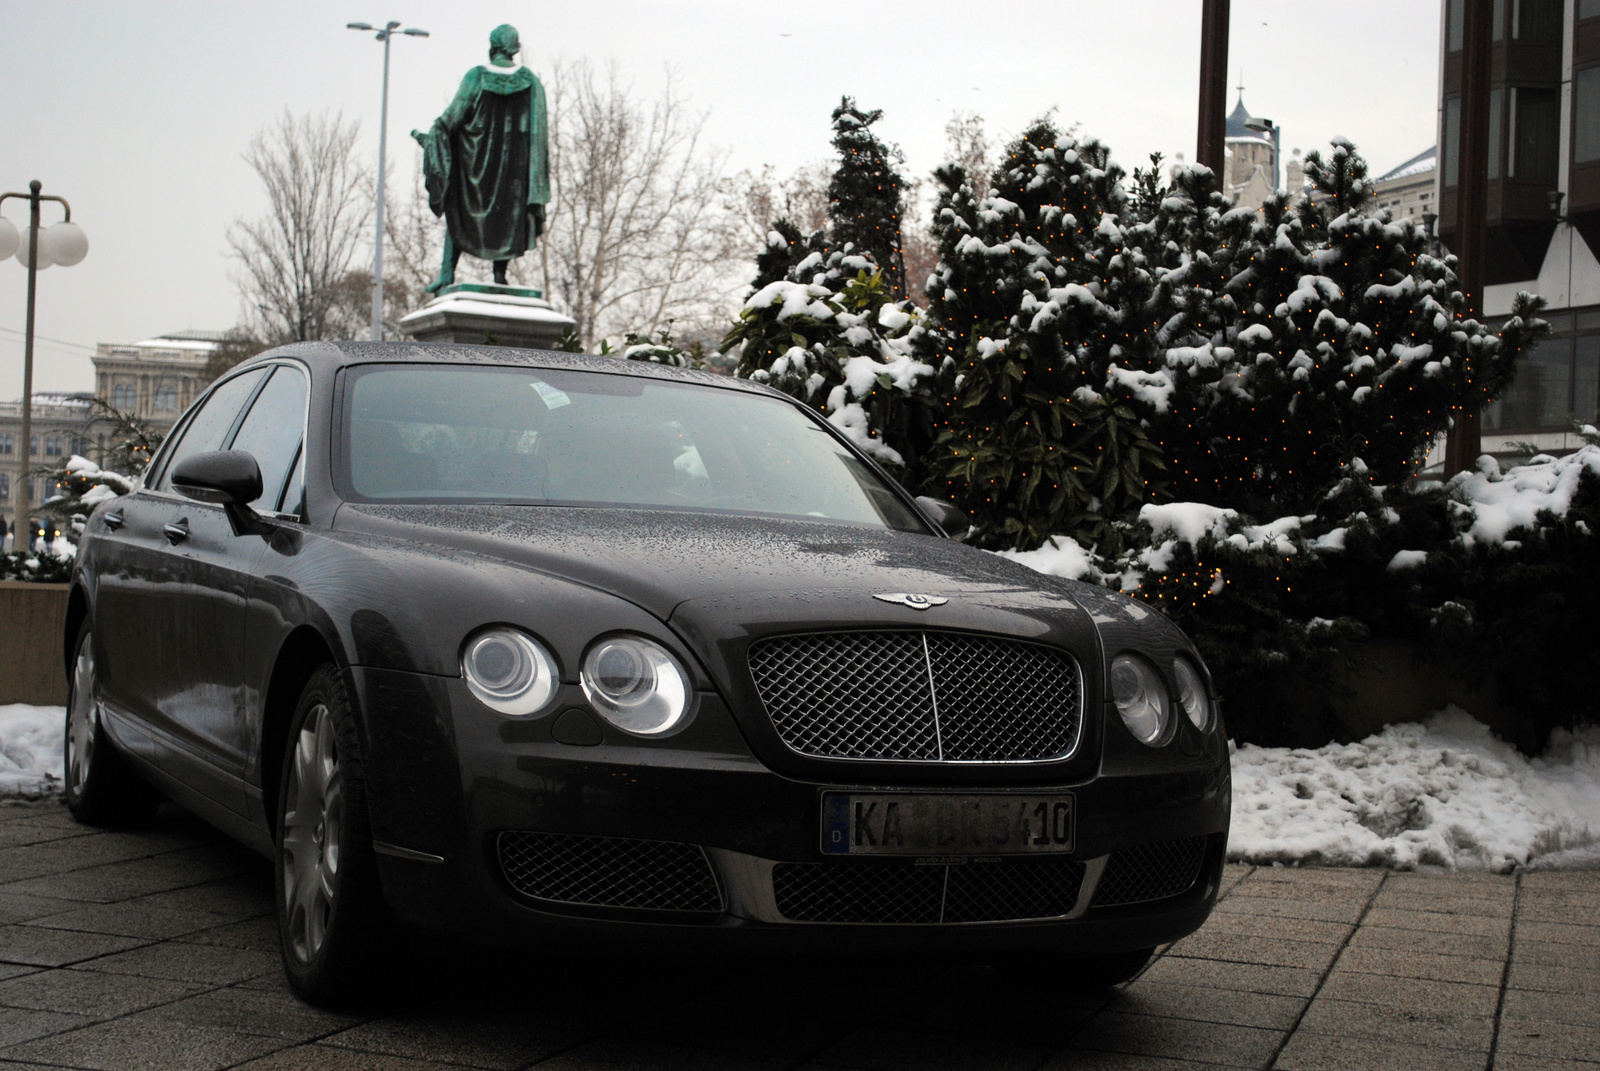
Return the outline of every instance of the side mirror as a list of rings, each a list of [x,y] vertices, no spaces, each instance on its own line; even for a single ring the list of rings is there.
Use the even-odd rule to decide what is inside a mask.
[[[965,513],[949,502],[925,496],[919,496],[914,500],[924,514],[936,524],[947,537],[961,541],[971,527],[971,522]]]
[[[263,481],[256,459],[246,451],[212,451],[193,455],[182,460],[173,470],[172,487],[184,496],[203,502],[226,505],[245,505],[259,498],[263,490]]]
[[[253,534],[270,538],[275,528],[249,505],[263,494],[263,482],[257,460],[247,451],[231,450],[195,454],[178,463],[172,473],[172,486],[181,494],[195,500],[224,506],[234,536]]]

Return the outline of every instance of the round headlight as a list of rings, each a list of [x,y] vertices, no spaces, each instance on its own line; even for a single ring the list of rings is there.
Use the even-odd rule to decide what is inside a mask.
[[[462,656],[462,671],[469,688],[480,701],[495,711],[512,716],[527,716],[537,713],[547,706],[555,695],[559,681],[554,660],[544,647],[527,634],[508,628],[493,628],[480,633],[468,642]]]
[[[584,660],[580,679],[584,693],[599,714],[617,728],[637,735],[655,735],[668,731],[681,723],[687,712],[692,687],[686,672],[666,649],[651,640],[633,636],[615,636],[604,639],[591,648]]]
[[[1212,718],[1212,708],[1203,680],[1199,672],[1189,660],[1181,657],[1174,660],[1174,673],[1176,680],[1178,702],[1196,728],[1203,732],[1209,729]]]
[[[1169,707],[1167,691],[1154,667],[1142,659],[1124,654],[1116,657],[1111,663],[1110,678],[1112,696],[1123,720],[1134,736],[1147,745],[1156,746],[1163,741],[1169,722]]]

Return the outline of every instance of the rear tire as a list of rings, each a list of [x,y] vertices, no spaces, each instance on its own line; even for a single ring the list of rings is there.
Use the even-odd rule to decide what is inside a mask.
[[[128,826],[147,820],[161,801],[161,796],[137,775],[111,741],[104,725],[96,684],[96,672],[90,622],[86,619],[79,629],[75,644],[64,727],[63,760],[66,804],[75,819],[81,823],[100,827]]]
[[[372,975],[378,940],[388,918],[377,880],[366,807],[363,754],[344,683],[336,668],[327,664],[316,671],[303,689],[286,741],[276,817],[275,888],[281,952],[288,983],[301,998],[320,1006],[339,1007],[359,1002]]]

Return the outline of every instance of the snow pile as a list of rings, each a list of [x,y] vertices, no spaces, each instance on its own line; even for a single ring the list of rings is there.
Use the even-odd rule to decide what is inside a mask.
[[[1558,517],[1566,516],[1585,470],[1600,477],[1600,447],[1586,445],[1574,453],[1560,458],[1540,455],[1526,465],[1513,467],[1502,475],[1493,459],[1483,458],[1478,471],[1461,473],[1450,482],[1451,490],[1466,504],[1473,524],[1460,538],[1467,547],[1475,542],[1506,543],[1508,534],[1518,529],[1536,529],[1539,514],[1547,512]]]
[[[63,777],[63,751],[64,707],[39,707],[21,704],[0,706],[0,795],[38,796],[60,790]]]
[[[1569,868],[1600,866],[1600,726],[1573,733],[1557,730],[1545,755],[1531,760],[1492,736],[1488,728],[1457,708],[1448,707],[1420,724],[1393,725],[1358,743],[1310,749],[1239,747],[1232,757],[1233,801],[1229,859],[1262,864],[1380,865],[1404,870],[1424,866],[1508,872],[1516,867]]]
[[[1091,552],[1069,536],[1063,535],[1048,538],[1044,545],[1033,551],[1006,550],[995,552],[998,556],[1012,560],[1045,574],[1074,580],[1091,578],[1096,572],[1091,556]]]

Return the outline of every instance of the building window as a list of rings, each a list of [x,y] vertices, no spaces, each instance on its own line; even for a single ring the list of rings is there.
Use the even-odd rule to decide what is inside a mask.
[[[1590,309],[1574,315],[1566,312],[1546,315],[1552,326],[1552,336],[1522,358],[1510,388],[1485,411],[1485,425],[1488,430],[1509,431],[1568,430],[1573,417],[1592,424],[1600,417],[1600,310]]]
[[[1489,96],[1488,158],[1487,167],[1487,178],[1492,180],[1500,178],[1501,136],[1501,128],[1503,97],[1503,90],[1497,87],[1492,89]]]
[[[1574,74],[1574,126],[1573,159],[1576,164],[1600,160],[1600,66],[1581,69]]]
[[[1513,36],[1516,40],[1532,44],[1561,44],[1563,28],[1563,0],[1513,0],[1512,15]]]
[[[1442,140],[1442,155],[1443,165],[1442,179],[1444,187],[1455,187],[1459,182],[1461,100],[1458,96],[1445,99],[1444,106]]]
[[[1505,0],[1493,0],[1492,9],[1492,41],[1497,42],[1503,41],[1504,37],[1505,9]]]
[[[35,456],[38,454],[39,444],[37,435],[31,435],[29,443],[29,456]]]
[[[1578,20],[1583,20],[1600,17],[1600,0],[1579,0],[1577,14]]]
[[[0,454],[12,454],[14,451],[14,442],[12,433],[4,433],[0,438]]]
[[[11,491],[9,474],[5,473],[0,473],[0,498],[9,501]]]
[[[1512,87],[1510,94],[1510,127],[1508,141],[1511,152],[1507,168],[1507,177],[1533,181],[1554,182],[1556,177],[1559,148],[1559,102],[1556,89],[1549,87]]]
[[[63,438],[59,435],[50,435],[46,437],[45,448],[45,453],[47,457],[59,457],[63,455]]]
[[[1453,53],[1462,51],[1464,46],[1464,0],[1447,0],[1447,10],[1446,14],[1447,26],[1447,51]]]
[[[173,411],[177,409],[177,389],[173,387],[161,387],[156,390],[154,396],[154,408],[158,411]]]
[[[134,409],[136,402],[136,390],[132,385],[120,384],[113,388],[113,406],[119,409],[127,410]]]

